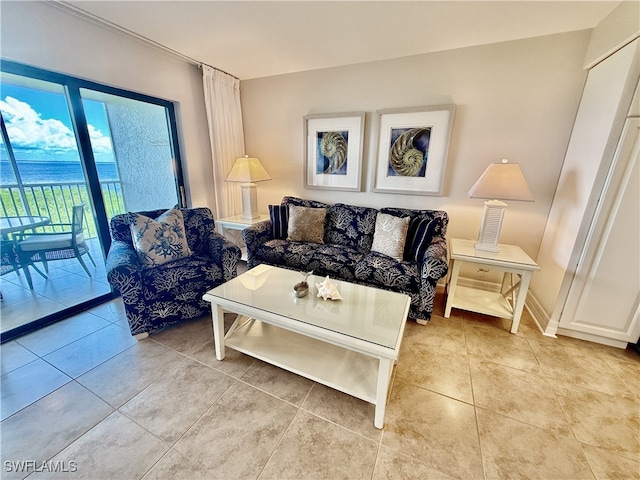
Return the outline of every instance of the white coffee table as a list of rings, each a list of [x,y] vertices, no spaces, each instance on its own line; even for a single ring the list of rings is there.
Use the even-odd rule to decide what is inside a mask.
[[[383,428],[386,405],[392,371],[398,358],[411,298],[406,295],[336,280],[343,301],[325,300],[316,296],[316,283],[322,281],[322,277],[310,276],[308,282],[311,288],[306,298],[295,298],[292,287],[303,278],[299,273],[276,267],[261,265],[205,293],[203,298],[212,303],[212,312],[216,358],[223,361],[226,346],[376,405],[374,426]],[[224,311],[239,314],[229,331],[224,335]]]

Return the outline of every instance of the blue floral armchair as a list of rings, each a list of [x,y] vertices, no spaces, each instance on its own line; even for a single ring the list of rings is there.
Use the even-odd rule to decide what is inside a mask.
[[[210,304],[202,300],[203,293],[237,276],[237,265],[241,255],[240,249],[215,232],[214,221],[211,211],[207,208],[180,209],[184,220],[185,234],[191,255],[156,266],[149,266],[142,263],[134,245],[130,226],[136,214],[155,219],[159,217],[166,211],[162,210],[117,215],[112,218],[110,224],[112,242],[106,261],[107,278],[110,284],[120,292],[132,335],[139,336],[150,333],[180,321],[198,317],[210,311]]]

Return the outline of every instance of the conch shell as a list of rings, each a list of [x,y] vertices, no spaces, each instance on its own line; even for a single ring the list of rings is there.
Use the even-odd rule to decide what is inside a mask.
[[[329,159],[329,163],[323,173],[328,174],[337,172],[341,168],[345,161],[347,156],[347,143],[344,137],[339,132],[325,132],[320,143],[320,148],[322,155]]]
[[[424,128],[413,128],[400,135],[394,142],[390,152],[390,162],[393,169],[398,175],[405,176],[415,176],[419,171],[423,162],[423,153],[414,147],[413,143],[415,138],[418,137],[428,129]]]
[[[322,297],[326,301],[327,299],[336,300],[343,300],[339,292],[338,293],[337,285],[331,282],[327,275],[323,282],[319,283],[315,283],[318,290],[317,297]]]

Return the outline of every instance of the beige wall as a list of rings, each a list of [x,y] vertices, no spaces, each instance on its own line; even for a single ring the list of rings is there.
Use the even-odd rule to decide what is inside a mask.
[[[449,237],[476,238],[481,220],[483,201],[467,198],[467,192],[489,163],[505,158],[520,163],[535,199],[535,203],[509,202],[500,242],[518,244],[536,258],[586,76],[582,66],[589,37],[589,31],[578,32],[409,57],[399,59],[250,80],[241,83],[246,152],[260,158],[274,180],[258,185],[259,210],[266,212],[268,203],[279,203],[283,195],[290,194],[331,202],[343,202],[377,207],[392,206],[446,210],[450,216]],[[375,111],[380,109],[449,104],[457,107],[444,183],[443,195],[438,197],[369,193],[375,158]],[[365,176],[363,193],[303,189],[303,116],[308,114],[348,112],[366,111],[364,162]]]
[[[105,84],[177,102],[177,111],[181,140],[185,178],[192,205],[214,207],[211,156],[207,128],[200,68],[121,34],[75,16],[43,2],[1,2],[0,51],[2,58],[99,82]]]

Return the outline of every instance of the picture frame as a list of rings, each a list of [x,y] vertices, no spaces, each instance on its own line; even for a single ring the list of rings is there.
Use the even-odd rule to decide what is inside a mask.
[[[442,194],[442,188],[446,167],[450,137],[455,111],[455,105],[436,106],[383,110],[377,111],[377,149],[376,162],[372,188],[374,192],[384,193],[438,196]]]
[[[304,116],[304,142],[305,148],[304,165],[304,187],[312,189],[322,189],[352,191],[362,191],[362,167],[365,112],[350,112],[352,113],[309,115]]]

